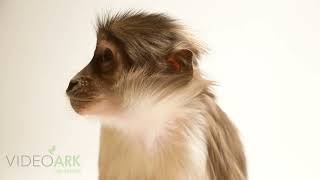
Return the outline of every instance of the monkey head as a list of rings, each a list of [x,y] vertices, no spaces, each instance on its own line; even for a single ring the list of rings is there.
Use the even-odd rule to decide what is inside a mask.
[[[174,20],[162,14],[151,14],[140,12],[126,12],[128,13],[117,14],[113,16],[108,15],[98,19],[97,28],[97,42],[93,57],[86,67],[85,67],[76,75],[72,78],[66,91],[73,109],[79,114],[100,115],[104,115],[120,111],[129,104],[133,96],[141,95],[149,93],[164,96],[168,94],[174,88],[185,86],[194,76],[194,70],[197,65],[196,59],[198,58],[200,49],[198,45],[187,36],[180,25]]]

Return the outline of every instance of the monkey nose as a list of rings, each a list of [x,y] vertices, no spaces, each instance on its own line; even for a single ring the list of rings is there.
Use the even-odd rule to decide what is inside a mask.
[[[75,88],[79,83],[79,81],[77,80],[71,80],[66,90],[67,93],[72,91],[74,88],[75,90]]]

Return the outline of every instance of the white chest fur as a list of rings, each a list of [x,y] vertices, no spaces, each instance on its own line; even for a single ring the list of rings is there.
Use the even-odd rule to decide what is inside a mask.
[[[184,108],[182,112],[177,104],[161,103],[153,105],[144,102],[143,104],[136,104],[135,108],[104,120],[101,130],[100,159],[100,180],[174,180],[193,180],[198,179],[205,180],[209,177],[206,173],[206,166],[207,156],[206,143],[203,132],[200,128],[205,128],[205,123],[200,116],[193,116],[192,110]]]

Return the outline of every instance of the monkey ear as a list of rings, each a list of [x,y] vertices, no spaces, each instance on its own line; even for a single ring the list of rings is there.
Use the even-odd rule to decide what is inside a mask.
[[[193,68],[192,64],[193,55],[192,51],[191,51],[187,49],[181,49],[179,50],[174,52],[169,55],[167,59],[168,71],[172,73],[183,73],[192,74],[193,72]]]

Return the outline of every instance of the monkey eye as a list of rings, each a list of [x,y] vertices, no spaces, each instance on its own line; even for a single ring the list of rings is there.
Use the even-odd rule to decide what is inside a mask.
[[[106,49],[105,49],[103,54],[100,59],[100,68],[101,72],[106,73],[106,72],[110,72],[113,67],[112,65],[114,62],[114,57],[112,51],[108,48]]]
[[[102,58],[102,62],[108,62],[112,60],[113,60],[113,55],[112,51],[108,48],[106,50],[105,48]]]

